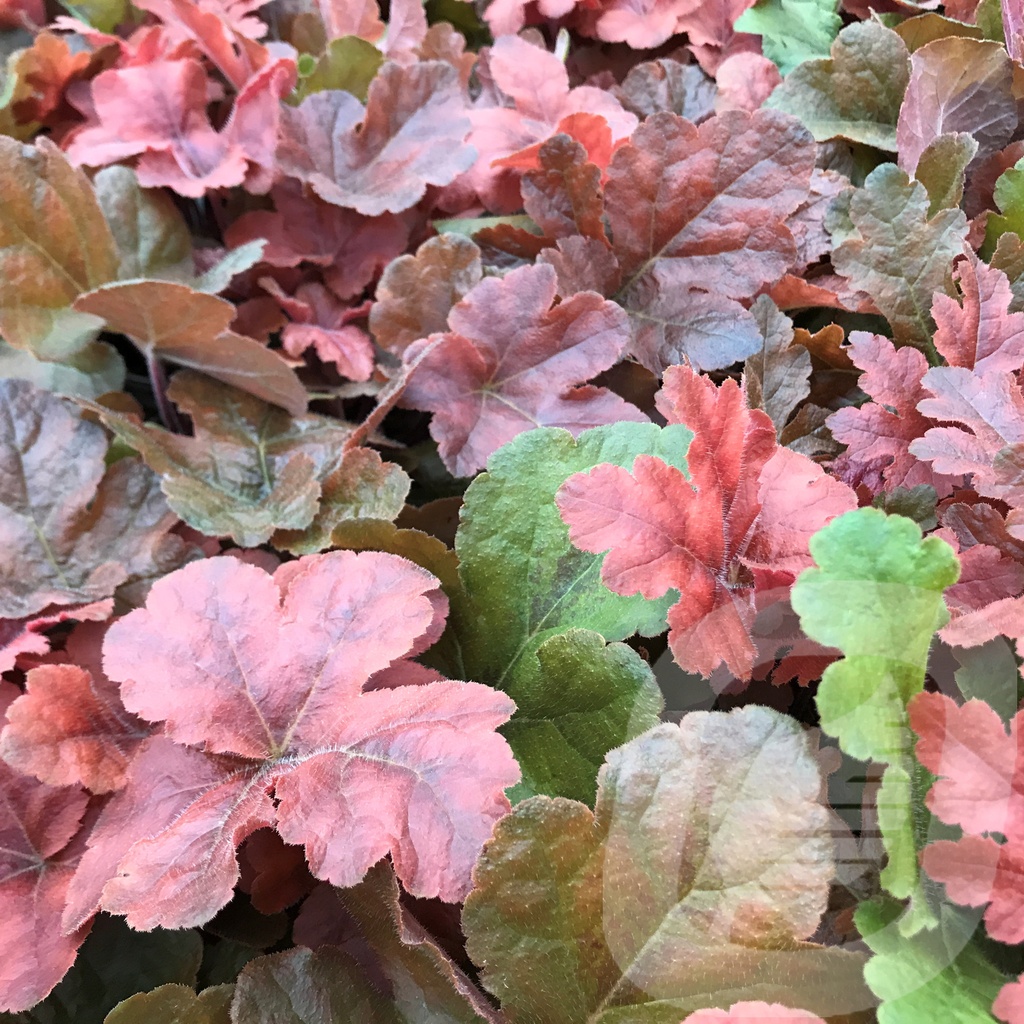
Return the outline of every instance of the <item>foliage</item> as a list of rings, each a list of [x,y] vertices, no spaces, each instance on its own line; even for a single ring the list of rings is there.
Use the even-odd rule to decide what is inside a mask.
[[[1024,27],[1019,3],[842,0],[81,0],[0,2],[0,538],[0,1020],[5,1024],[442,1022],[928,1024],[941,1020],[1024,1024],[1024,787],[1020,666],[1024,621]]]

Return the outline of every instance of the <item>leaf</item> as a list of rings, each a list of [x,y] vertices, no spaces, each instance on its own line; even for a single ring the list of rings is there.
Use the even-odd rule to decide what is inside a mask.
[[[916,756],[938,778],[927,795],[927,807],[944,822],[961,826],[967,835],[957,841],[941,840],[927,845],[921,861],[927,874],[944,885],[951,901],[973,907],[987,905],[985,921],[988,934],[999,941],[1014,944],[1024,941],[1018,878],[1024,861],[1024,756],[1020,752],[1019,730],[1024,718],[1019,713],[1009,722],[1009,736],[999,715],[984,700],[972,699],[960,707],[942,694],[923,693],[914,698],[909,709],[911,726],[918,737]],[[1006,838],[1002,843],[982,833],[994,833]]]
[[[133,417],[96,406],[91,407],[119,439],[135,448],[158,475],[169,504],[190,526],[210,536],[229,535],[240,545],[254,547],[270,539],[287,549],[302,551],[326,546],[331,530],[347,517],[394,518],[401,509],[410,482],[402,471],[366,448],[345,449],[353,427],[334,419],[313,414],[292,416],[241,391],[221,385],[186,370],[174,376],[167,394],[194,422],[195,437],[173,435],[157,425],[141,424]]]
[[[826,902],[832,868],[828,815],[818,801],[822,778],[805,734],[795,722],[767,708],[752,706],[730,712],[689,712],[678,725],[661,724],[610,753],[600,775],[596,812],[570,800],[537,797],[520,804],[498,824],[479,861],[462,917],[469,955],[482,970],[482,980],[512,1024],[524,1021],[598,1022],[675,1020],[696,1009],[750,999],[778,1000],[830,1016],[871,1005],[860,979],[862,956],[799,941],[815,929]]]
[[[123,458],[107,469],[104,463],[108,445],[103,430],[50,393],[38,390],[26,381],[0,379],[0,534],[5,555],[0,570],[0,617],[23,618],[51,606],[82,604],[108,597],[124,582],[154,575],[178,563],[184,551],[179,538],[168,535],[176,520],[160,493],[158,479],[137,460]]]
[[[634,320],[634,354],[654,372],[662,373],[668,365],[687,361],[698,367],[719,368],[751,355],[761,343],[756,328],[738,302],[782,276],[796,257],[795,243],[784,219],[807,198],[816,149],[803,127],[792,118],[773,112],[727,111],[696,126],[671,113],[651,115],[611,160],[605,194],[606,211],[621,276],[613,296]],[[737,340],[708,346],[699,336],[708,330],[698,324],[710,312]]]
[[[615,643],[605,646],[596,634],[608,641],[662,632],[668,599],[658,602],[612,594],[599,582],[600,559],[574,549],[553,500],[559,485],[572,473],[604,461],[628,465],[639,452],[654,452],[676,464],[683,462],[690,433],[680,426],[660,430],[651,424],[619,423],[585,432],[575,441],[566,430],[541,429],[521,435],[491,458],[487,472],[479,475],[467,490],[456,541],[463,592],[452,596],[453,612],[449,632],[456,647],[451,662],[468,675],[510,693],[520,710],[504,731],[523,769],[523,782],[512,794],[517,798],[539,792],[593,801],[597,772],[607,750],[649,727],[658,709],[657,695],[639,658]],[[565,691],[551,689],[547,672],[557,672]],[[559,692],[572,693],[572,699],[558,697]]]
[[[932,462],[935,471],[948,474],[972,474],[972,485],[980,494],[1004,500],[1012,506],[1024,503],[1024,478],[1019,464],[1024,441],[1023,419],[1024,399],[1013,373],[994,371],[979,375],[961,367],[934,367],[922,377],[923,387],[934,396],[918,402],[919,411],[933,420],[955,425],[932,427],[909,447],[913,456]]]
[[[0,756],[7,764],[52,786],[81,786],[99,795],[122,787],[127,763],[149,731],[148,727],[124,709],[116,686],[103,673],[99,655],[105,627],[96,623],[82,623],[71,633],[64,647],[72,664],[52,664],[35,667],[26,674],[26,691],[7,709],[7,723],[0,734]]]
[[[406,210],[422,199],[428,185],[446,185],[472,164],[474,151],[464,143],[470,129],[455,69],[441,61],[425,61],[406,67],[387,62],[370,85],[366,108],[350,93],[335,90],[312,94],[297,108],[283,107],[278,160],[283,173],[308,183],[323,200],[370,216]]]
[[[733,26],[736,31],[761,35],[763,53],[777,65],[783,76],[787,75],[805,61],[828,57],[832,43],[842,26],[842,21],[837,12],[838,0],[761,0],[755,6],[745,11],[736,21]]]
[[[415,341],[447,330],[449,311],[479,283],[482,277],[480,250],[470,239],[454,234],[441,234],[424,242],[415,253],[401,256],[389,263],[377,284],[376,299],[370,314],[369,327],[379,345],[391,351],[401,353]]]
[[[900,168],[913,175],[927,147],[943,134],[970,133],[978,143],[978,154],[982,159],[1002,148],[1010,139],[1017,125],[1016,103],[1012,90],[1012,63],[1000,43],[953,37],[936,40],[916,50],[911,57],[912,71],[897,125],[897,142]]]
[[[787,1022],[805,1022],[805,1024],[826,1024],[818,1016],[803,1010],[789,1008],[777,1003],[769,1004],[762,1002],[744,1002],[735,1004],[727,1010],[701,1010],[686,1018],[686,1024],[742,1024],[749,1021],[757,1021],[763,1024],[787,1024]]]
[[[1019,979],[1002,987],[992,1007],[993,1014],[1008,1024],[1019,1024],[1024,1018],[1024,982]]]
[[[90,915],[96,904],[125,915],[132,927],[184,927],[207,921],[228,902],[239,873],[234,848],[256,829],[275,824],[285,842],[304,845],[311,873],[342,887],[355,884],[388,852],[404,885],[413,894],[459,901],[468,889],[470,868],[494,821],[509,809],[503,790],[520,775],[506,743],[493,730],[515,710],[511,700],[480,684],[439,679],[409,661],[441,633],[447,605],[435,577],[401,558],[377,552],[335,552],[284,564],[274,576],[234,558],[208,558],[155,582],[144,606],[113,624],[104,645],[104,669],[120,686],[125,707],[149,721],[164,722],[163,734],[149,739],[131,764],[128,784],[106,805],[90,838],[65,915],[66,928]],[[378,689],[366,689],[369,679],[387,669]],[[199,870],[179,870],[179,857]]]
[[[89,84],[87,124],[77,130],[66,146],[68,158],[75,165],[103,166],[131,158],[141,187],[169,187],[180,195],[201,199],[208,190],[243,184],[256,193],[268,191],[273,179],[278,126],[283,120],[280,101],[295,85],[295,63],[289,58],[270,59],[241,85],[230,116],[220,130],[215,129],[206,111],[209,79],[200,61],[192,58],[155,60],[140,65],[111,68],[100,73]]]
[[[115,240],[85,174],[70,165],[62,152],[44,137],[32,148],[5,136],[0,138],[0,171],[6,184],[0,204],[0,333],[7,342],[44,359],[59,360],[75,354],[93,340],[101,324],[94,316],[82,314],[70,308],[79,294],[114,279],[119,266]]]
[[[223,985],[207,988],[198,995],[187,986],[178,984],[167,984],[147,993],[137,994],[118,1004],[104,1019],[104,1024],[231,1024],[229,1010],[234,992],[234,985]]]
[[[922,153],[915,171],[915,177],[925,186],[930,198],[928,216],[932,217],[941,210],[959,207],[964,191],[965,175],[968,167],[977,154],[979,144],[967,133],[943,134],[931,141]]]
[[[895,897],[913,897],[912,910],[902,927],[909,934],[933,921],[918,876],[917,854],[924,841],[928,822],[921,822],[918,811],[924,783],[913,759],[906,703],[923,689],[931,637],[949,618],[942,597],[943,590],[957,581],[959,566],[953,549],[938,537],[921,538],[920,528],[910,520],[862,507],[836,519],[811,539],[811,552],[819,568],[806,569],[793,587],[792,602],[806,634],[824,645],[841,649],[845,657],[825,670],[816,699],[821,726],[850,756],[887,765],[878,799],[880,828],[890,858],[881,882]]]
[[[625,108],[644,118],[660,111],[672,112],[698,124],[715,111],[715,83],[695,64],[686,64],[668,57],[640,63],[631,68],[623,81],[618,94]]]
[[[449,331],[412,345],[405,351],[405,364],[412,367],[402,404],[434,413],[430,428],[443,461],[454,475],[467,476],[482,468],[491,454],[522,431],[539,426],[562,426],[576,433],[607,422],[647,419],[641,412],[605,388],[576,386],[616,363],[629,341],[626,317],[619,307],[593,293],[579,293],[551,308],[556,292],[556,273],[549,267],[541,265],[516,269],[503,278],[482,279],[452,310],[448,318]]]
[[[912,446],[934,423],[917,409],[928,394],[921,381],[929,366],[925,355],[909,345],[898,349],[884,336],[855,331],[850,334],[848,351],[856,366],[863,371],[857,383],[873,400],[859,407],[846,407],[830,415],[827,422],[834,438],[849,447],[841,459],[845,470],[840,475],[849,482],[863,483],[875,494],[900,487],[911,488],[922,484],[932,486],[942,498],[951,493],[960,478],[939,473],[912,454]]]
[[[136,281],[109,284],[77,298],[75,309],[103,319],[108,330],[128,336],[149,360],[164,359],[205,373],[297,414],[305,411],[307,401],[305,391],[293,372],[283,360],[258,342],[229,330],[237,311],[233,303],[194,290],[186,285],[167,281]]]
[[[316,899],[316,911],[328,918],[333,926],[348,933],[345,949],[351,953],[358,951],[362,962],[354,972],[352,963],[345,966],[355,988],[361,982],[359,975],[376,977],[382,990],[377,999],[382,1008],[390,1004],[390,1019],[404,1021],[479,1022],[481,1015],[489,1018],[493,1011],[480,992],[462,973],[399,900],[399,889],[392,869],[385,863],[372,868],[366,879],[357,886],[342,890],[324,887],[305,904],[295,924],[296,940],[301,944],[322,947],[320,940],[313,944],[306,941],[303,917],[311,903]]]
[[[892,164],[883,164],[872,171],[850,201],[849,214],[856,233],[834,249],[831,260],[838,273],[848,278],[855,287],[867,291],[890,323],[895,341],[928,350],[933,326],[929,314],[933,292],[942,291],[952,259],[964,251],[967,227],[965,215],[959,210],[943,210],[928,220],[929,199],[923,185],[910,181],[904,172]]]
[[[1009,281],[1001,270],[990,267],[969,251],[965,258],[953,267],[953,280],[961,287],[962,303],[941,292],[936,292],[933,300],[932,313],[938,327],[934,339],[936,349],[949,365],[970,368],[980,375],[988,371],[1017,371],[1024,362],[1024,312],[1009,312],[1013,299]]]
[[[911,70],[910,56],[900,36],[874,20],[852,23],[840,31],[831,48],[831,58],[809,61],[792,71],[766,101],[765,107],[786,112],[801,119],[818,143],[840,138],[893,152],[897,149],[896,124]]]
[[[574,545],[595,554],[608,551],[601,572],[602,581],[616,593],[658,598],[674,587],[681,596],[668,612],[669,646],[682,670],[708,676],[722,663],[739,679],[750,679],[758,653],[751,633],[758,592],[787,586],[795,573],[810,563],[807,541],[826,521],[855,506],[854,494],[805,457],[777,446],[775,427],[764,412],[746,409],[745,395],[732,379],[718,387],[683,366],[668,370],[657,407],[670,423],[683,421],[695,434],[687,455],[688,475],[652,455],[638,455],[630,470],[607,464],[568,479],[555,496]]]
[[[125,384],[126,370],[124,361],[114,347],[104,342],[91,342],[74,355],[60,362],[43,361],[28,351],[15,348],[0,341],[0,379],[16,379],[29,381],[36,387],[60,395],[93,399],[108,392],[121,390]]]
[[[204,950],[201,936],[195,930],[169,931],[158,929],[145,933],[131,931],[122,919],[98,915],[71,969],[48,997],[30,1011],[31,1024],[103,1024],[106,1015],[120,1002],[137,993],[168,984],[195,986]]]
[[[1009,232],[1024,237],[1024,159],[1017,164],[1006,170],[997,180],[994,187],[994,201],[1001,214],[990,213],[986,223],[986,236],[983,254],[991,253],[1002,235]]]
[[[794,343],[792,319],[782,314],[768,296],[760,296],[754,303],[751,310],[764,339],[762,350],[749,356],[744,367],[744,383],[749,407],[763,409],[769,416],[780,434],[792,412],[810,393],[811,358],[808,349]]]
[[[301,78],[295,93],[300,101],[314,93],[330,90],[344,90],[365,104],[369,88],[384,60],[384,55],[372,43],[354,34],[330,40],[325,51],[318,59],[311,73]]]
[[[992,1021],[989,1010],[1004,978],[984,957],[970,939],[976,923],[974,917],[943,907],[939,927],[908,938],[899,932],[897,919],[903,908],[892,900],[877,900],[859,905],[855,918],[857,927],[874,954],[865,966],[865,979],[882,1002],[877,1011],[879,1024],[917,1024],[940,1019],[973,1024]]]
[[[5,921],[6,951],[0,967],[0,1011],[25,1011],[46,997],[71,966],[88,931],[88,922],[64,935],[59,924],[64,901],[81,848],[79,829],[88,804],[88,795],[78,787],[52,787],[21,774],[0,761],[0,883],[0,899]],[[0,717],[17,691],[12,684],[0,681]]]

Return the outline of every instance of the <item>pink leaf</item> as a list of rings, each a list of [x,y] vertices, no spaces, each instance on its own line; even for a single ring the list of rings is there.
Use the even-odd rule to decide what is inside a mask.
[[[790,1008],[778,1003],[769,1004],[760,1001],[735,1003],[728,1010],[714,1009],[699,1010],[685,1018],[685,1024],[743,1024],[756,1021],[760,1024],[790,1024],[790,1022],[809,1024],[825,1024],[822,1018],[808,1011]]]
[[[518,269],[501,278],[485,278],[448,314],[449,332],[416,342],[405,351],[406,363],[417,362],[402,400],[411,407],[435,413],[430,429],[444,461],[455,475],[470,475],[483,466],[491,453],[524,430],[537,426],[562,426],[576,434],[589,427],[620,420],[645,421],[641,412],[604,388],[573,387],[615,364],[630,340],[625,315],[619,307],[591,292],[577,293],[553,308],[557,277],[551,267],[540,265]]]
[[[759,657],[752,634],[757,592],[793,582],[794,574],[811,563],[808,538],[832,518],[856,506],[854,494],[805,457],[777,446],[774,425],[763,411],[746,409],[744,392],[730,379],[719,388],[687,367],[668,370],[657,406],[670,423],[685,423],[695,434],[687,454],[689,477],[653,456],[639,456],[631,472],[609,464],[569,478],[555,497],[575,546],[594,553],[607,552],[601,578],[616,593],[660,597],[670,588],[680,589],[680,599],[668,612],[669,644],[679,665],[708,677],[723,662],[739,679],[748,679]]]
[[[400,212],[413,206],[422,198],[428,185],[446,185],[473,163],[474,151],[464,143],[470,127],[457,74],[450,65],[435,60],[404,67],[387,62],[371,83],[366,108],[352,95],[342,90],[328,90],[312,94],[298,108],[282,107],[281,141],[278,156],[283,173],[309,183],[322,200],[369,216]]]
[[[408,891],[459,902],[470,886],[470,870],[493,824],[510,807],[503,792],[520,774],[506,742],[494,731],[515,709],[509,698],[477,683],[424,679],[408,659],[428,647],[442,631],[448,605],[432,575],[400,557],[376,552],[339,551],[286,563],[272,576],[237,559],[213,558],[164,577],[152,587],[146,606],[114,623],[104,647],[104,664],[131,712],[164,725],[164,735],[147,740],[130,768],[128,784],[106,806],[90,839],[64,920],[71,929],[98,907],[126,915],[133,928],[185,927],[207,921],[229,900],[239,874],[236,846],[259,828],[275,825],[285,842],[304,846],[312,874],[342,887],[355,884],[375,862],[389,853]],[[387,669],[388,688],[372,689],[371,677]]]
[[[993,1013],[1001,1020],[1009,1024],[1024,1024],[1024,974],[1017,980],[1004,985],[1000,991],[993,1005]]]
[[[0,1011],[13,1012],[25,1011],[46,997],[71,966],[88,931],[88,921],[68,935],[61,934],[60,919],[79,850],[80,825],[88,805],[88,795],[78,787],[54,788],[21,774],[0,761],[0,897],[5,933],[4,955],[0,960]],[[0,681],[0,714],[17,691],[10,683]]]
[[[1008,312],[1013,296],[1007,277],[1003,272],[982,262],[972,251],[965,258],[957,262],[953,271],[953,280],[959,283],[963,299],[962,304],[939,291],[934,294],[932,313],[937,325],[934,341],[936,349],[950,365],[972,369],[979,373],[990,371],[1018,371],[1024,363],[1024,312]]]

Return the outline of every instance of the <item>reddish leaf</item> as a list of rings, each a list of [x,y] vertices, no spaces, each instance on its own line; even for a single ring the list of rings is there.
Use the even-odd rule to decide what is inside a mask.
[[[829,416],[828,425],[835,439],[849,446],[840,463],[840,475],[850,483],[864,483],[874,494],[886,489],[929,484],[942,496],[952,492],[960,476],[939,473],[911,453],[912,442],[923,437],[934,421],[918,411],[920,402],[928,396],[921,383],[928,366],[925,356],[910,345],[897,349],[888,338],[855,330],[849,337],[849,355],[862,371],[858,384],[873,400],[858,408],[847,407]]]
[[[766,57],[741,52],[724,60],[718,68],[715,81],[718,88],[719,109],[739,109],[751,112],[760,108],[782,80],[777,66]]]
[[[239,888],[250,895],[253,906],[262,914],[273,915],[291,906],[308,893],[317,884],[309,873],[302,847],[285,845],[278,833],[270,829],[260,829],[248,838],[239,850],[240,872]]]
[[[1012,505],[1024,504],[1024,474],[1020,462],[1024,448],[1024,396],[1012,373],[993,371],[980,376],[963,367],[936,367],[927,371],[922,380],[925,389],[934,396],[925,398],[918,403],[918,410],[932,420],[959,425],[932,427],[909,447],[912,455],[932,463],[935,470],[944,474],[972,474],[972,485],[979,494],[1003,500]]]
[[[76,787],[58,788],[42,784],[0,762],[0,906],[4,911],[5,951],[0,963],[0,1011],[16,1012],[27,1010],[43,999],[69,970],[88,931],[88,922],[66,935],[61,933],[60,920],[66,894],[80,850],[80,826],[88,804],[88,794]],[[18,691],[10,684],[0,680],[0,725],[5,721],[5,711]]]
[[[5,618],[0,619],[0,672],[5,672],[16,667],[20,656],[42,655],[49,651],[49,640],[42,634],[50,627],[69,620],[76,620],[81,622],[106,620],[113,612],[113,599],[107,599],[89,604],[60,608],[53,606],[37,614],[19,619]]]
[[[979,143],[978,155],[984,158],[1008,143],[1017,125],[1017,110],[1012,88],[1012,65],[1003,46],[998,43],[951,36],[935,40],[915,50],[911,56],[911,75],[900,111],[896,134],[900,168],[913,175],[926,148],[943,134],[969,132]]]
[[[1008,311],[1014,297],[1005,273],[983,263],[972,251],[954,266],[953,279],[961,286],[962,304],[942,292],[935,292],[932,305],[932,314],[938,328],[933,339],[936,349],[950,365],[964,367],[983,373],[990,370],[1003,371],[1018,371],[1024,363],[1024,313]]]
[[[970,906],[989,905],[984,915],[989,936],[1001,941],[1014,944],[1024,941],[1024,900],[1018,881],[1024,870],[1024,749],[1020,735],[1024,713],[1015,714],[1008,731],[994,710],[982,700],[970,700],[961,707],[942,694],[921,693],[908,704],[911,726],[920,738],[915,752],[923,765],[939,777],[926,797],[927,806],[944,822],[960,825],[968,835],[956,842],[944,840],[929,844],[924,850],[923,865],[928,874],[944,884],[952,901]],[[1005,837],[1003,844],[979,833],[998,833]]]
[[[617,92],[624,106],[643,118],[662,111],[675,113],[695,123],[699,123],[714,112],[716,99],[716,82],[711,79],[695,64],[685,64],[673,59],[664,58],[639,64],[630,69]],[[718,85],[722,84],[720,71]]]
[[[685,1024],[743,1024],[755,1021],[761,1024],[789,1024],[789,1022],[809,1024],[826,1024],[819,1016],[808,1011],[790,1008],[777,1003],[769,1004],[760,1001],[736,1003],[727,1010],[715,1009],[707,1009],[701,1010],[685,1018]]]
[[[1018,980],[1007,984],[1002,988],[993,1005],[993,1013],[1001,1020],[1009,1024],[1024,1024],[1024,974]]]
[[[321,201],[294,182],[286,182],[273,189],[274,211],[251,211],[230,224],[225,234],[225,243],[231,250],[258,239],[267,240],[261,261],[276,267],[295,267],[305,262],[323,266],[323,280],[339,297],[346,299],[358,296],[382,268],[404,251],[408,240],[408,229],[396,216],[387,214],[372,218]]]
[[[539,426],[562,426],[576,434],[592,426],[624,420],[643,421],[647,416],[604,388],[575,386],[615,364],[629,341],[626,319],[621,309],[591,292],[578,293],[551,309],[556,290],[556,274],[549,266],[522,267],[503,278],[485,278],[452,309],[448,319],[450,332],[425,339],[406,350],[406,363],[419,359],[402,399],[406,405],[434,413],[430,432],[439,443],[439,453],[453,474],[467,476],[482,468],[491,453],[524,430]]]
[[[432,60],[405,67],[387,62],[372,82],[365,108],[353,95],[338,89],[311,94],[298,108],[282,107],[281,138],[278,157],[282,172],[310,184],[323,200],[369,216],[400,212],[417,204],[429,185],[447,185],[473,162],[473,150],[464,143],[470,127],[456,71],[448,64]]]
[[[127,765],[138,746],[151,730],[123,708],[117,686],[102,673],[100,647],[106,626],[92,623],[78,626],[65,645],[70,664],[43,665],[27,672],[26,693],[14,701],[8,711],[8,723],[0,735],[0,755],[9,765],[48,784],[58,786],[80,785],[98,794],[120,789],[123,784]]]
[[[521,187],[524,208],[545,234],[554,239],[578,235],[607,242],[603,219],[604,205],[601,189],[601,169],[592,159],[583,145],[566,134],[557,134],[538,148],[541,169],[524,174]]]
[[[574,545],[594,553],[609,551],[602,568],[602,579],[614,592],[656,598],[675,587],[681,598],[668,612],[669,644],[678,663],[686,670],[708,676],[724,662],[737,678],[748,680],[759,656],[750,631],[755,617],[757,592],[782,587],[782,597],[798,571],[812,563],[807,547],[810,536],[834,517],[857,506],[854,494],[805,457],[777,446],[774,424],[762,411],[745,409],[745,395],[732,379],[717,389],[712,382],[682,367],[668,370],[657,407],[671,423],[683,423],[695,432],[686,458],[690,476],[652,456],[638,456],[631,472],[608,464],[570,478],[559,491],[556,499]]]
[[[67,146],[68,156],[75,165],[101,166],[138,156],[135,167],[139,182],[144,187],[166,186],[185,196],[202,197],[208,190],[241,184],[255,192],[267,192],[274,178],[274,152],[282,98],[295,84],[295,64],[285,58],[266,63],[243,87],[236,98],[230,119],[218,132],[206,113],[209,82],[201,64],[195,59],[153,61],[144,65],[110,69],[91,81],[90,123],[74,134]]]
[[[98,906],[127,916],[133,927],[182,927],[207,921],[229,900],[238,876],[235,847],[258,829],[273,824],[287,843],[304,844],[312,873],[341,887],[356,884],[375,861],[390,853],[402,883],[414,894],[461,901],[469,887],[471,867],[495,820],[509,809],[503,790],[520,776],[506,742],[493,731],[515,708],[508,698],[479,684],[444,680],[425,682],[408,659],[430,646],[442,630],[448,605],[434,576],[401,558],[377,552],[337,552],[286,563],[272,576],[236,559],[216,558],[196,563],[155,583],[145,606],[115,623],[104,646],[104,664],[131,712],[164,724],[164,735],[148,740],[131,766],[128,784],[103,810],[76,878],[64,926],[74,927]],[[388,689],[373,689],[372,676],[388,668]],[[406,665],[410,684],[399,685]]]
[[[168,534],[176,521],[159,492],[159,480],[136,459],[121,459],[107,470],[104,461],[108,443],[102,427],[86,421],[60,399],[22,380],[0,380],[0,533],[3,555],[0,561],[0,617],[26,618],[55,605],[78,605],[111,596],[125,580],[150,576],[180,563],[184,548],[179,538]]]
[[[464,298],[482,278],[482,268],[479,248],[463,235],[439,235],[424,242],[413,255],[402,256],[390,263],[377,285],[375,302],[370,314],[370,328],[380,346],[397,353],[403,352],[412,342],[446,330],[449,314],[453,306]]]

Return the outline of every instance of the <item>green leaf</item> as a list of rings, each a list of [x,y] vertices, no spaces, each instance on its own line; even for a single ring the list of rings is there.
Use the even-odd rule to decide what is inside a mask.
[[[110,33],[123,21],[127,18],[130,7],[129,0],[62,0],[62,5],[73,16],[85,22],[101,32]]]
[[[456,653],[444,667],[451,674],[506,690],[520,706],[523,724],[515,716],[505,732],[524,771],[520,793],[535,792],[592,800],[596,773],[606,750],[650,725],[652,690],[649,678],[635,655],[607,649],[593,639],[576,638],[576,654],[591,660],[576,667],[580,677],[589,676],[606,694],[570,725],[565,711],[582,698],[578,681],[572,684],[573,697],[558,701],[548,696],[571,675],[558,644],[548,651],[546,667],[537,653],[546,640],[573,629],[589,630],[612,642],[635,634],[654,635],[665,629],[665,613],[677,596],[674,591],[657,601],[614,595],[600,580],[601,557],[576,550],[554,503],[555,492],[570,475],[607,461],[630,469],[637,454],[649,453],[683,469],[691,434],[685,427],[623,423],[586,431],[576,440],[565,430],[549,428],[526,432],[491,456],[487,469],[467,489],[456,543],[463,589],[453,597],[448,640]],[[608,703],[607,695],[620,688],[622,697]],[[556,671],[562,681],[556,686],[547,673]],[[583,742],[589,730],[598,743]]]
[[[841,515],[812,537],[809,549],[819,567],[803,571],[794,585],[791,600],[805,634],[823,644],[841,649],[846,657],[826,669],[816,697],[822,730],[838,739],[843,750],[851,756],[888,765],[878,799],[880,827],[890,859],[881,879],[893,896],[915,898],[914,912],[903,925],[909,929],[932,923],[917,867],[917,854],[926,840],[928,815],[922,803],[930,781],[913,756],[914,735],[910,729],[905,705],[923,687],[932,635],[949,620],[942,594],[959,577],[959,563],[950,545],[935,537],[922,540],[920,528],[911,520],[867,507]]]
[[[1007,170],[997,179],[994,190],[994,200],[1001,214],[990,213],[986,225],[986,237],[982,254],[987,257],[993,252],[1001,235],[1006,232],[1012,232],[1024,239],[1024,158]]]
[[[12,1024],[101,1024],[108,1013],[120,1002],[139,992],[145,992],[165,984],[194,986],[202,954],[202,940],[196,930],[136,932],[130,929],[122,918],[99,915],[71,970],[45,1000],[25,1013],[2,1016]]]
[[[912,344],[929,354],[934,326],[930,312],[933,294],[943,290],[952,259],[963,251],[967,235],[966,215],[959,209],[943,210],[929,219],[930,199],[922,183],[911,181],[903,170],[888,162],[874,169],[850,200],[849,215],[857,234],[842,241],[833,251],[832,262],[837,272],[848,278],[854,286],[868,292],[890,323],[896,343]]]
[[[942,134],[930,143],[922,153],[914,173],[917,180],[923,184],[928,192],[930,200],[928,216],[932,217],[941,210],[959,207],[963,194],[966,168],[977,153],[978,143],[968,132]]]
[[[951,1024],[984,1024],[995,1020],[990,1011],[996,995],[1007,979],[991,964],[971,942],[979,914],[943,906],[938,927],[907,938],[898,925],[903,906],[891,900],[881,899],[860,905],[856,912],[855,922],[865,941],[875,954],[865,967],[865,977],[872,990],[884,1001],[877,1011],[878,1024],[933,1024],[938,1021]]]
[[[103,342],[91,342],[73,355],[60,362],[40,360],[29,351],[13,348],[0,340],[0,379],[24,379],[43,389],[62,395],[94,399],[105,393],[122,389],[125,383],[126,371],[124,360],[113,346]]]
[[[761,35],[763,54],[774,62],[784,76],[806,60],[829,57],[831,45],[842,27],[842,21],[837,12],[839,0],[761,0],[755,6],[745,11],[734,23],[734,31]]]
[[[511,1024],[541,1021],[563,1024],[676,1024],[694,1009],[756,999],[798,1006],[838,1019],[874,1004],[862,981],[863,955],[800,941],[815,930],[826,902],[833,871],[829,814],[819,801],[821,774],[806,732],[792,719],[765,707],[750,706],[730,712],[690,712],[678,726],[663,724],[611,752],[601,772],[595,812],[575,801],[537,797],[523,802],[498,823],[477,864],[462,918],[468,951]]]
[[[896,33],[872,20],[852,23],[840,32],[831,46],[831,58],[807,61],[794,69],[769,97],[763,106],[785,111],[799,118],[819,143],[840,138],[896,152],[896,126],[902,101],[910,76],[910,58],[906,46]]]
[[[369,86],[384,60],[384,55],[371,43],[357,36],[346,36],[331,40],[325,53],[317,60],[314,68],[301,79],[295,93],[296,99],[300,101],[314,93],[326,90],[344,90],[366,103]]]
[[[122,1002],[107,1015],[103,1024],[231,1024],[230,1006],[234,991],[234,985],[223,985],[207,989],[198,995],[188,986],[177,984],[168,984],[147,993],[137,994]]]
[[[161,487],[171,508],[192,527],[210,536],[229,535],[242,546],[256,546],[273,537],[286,550],[308,551],[327,546],[332,528],[343,520],[362,515],[377,518],[398,516],[410,483],[403,472],[367,448],[343,449],[352,428],[338,420],[313,414],[293,416],[246,393],[185,370],[173,378],[167,395],[194,420],[196,437],[184,437],[126,415],[94,405],[89,406],[118,437],[139,452],[150,468],[161,476]]]

